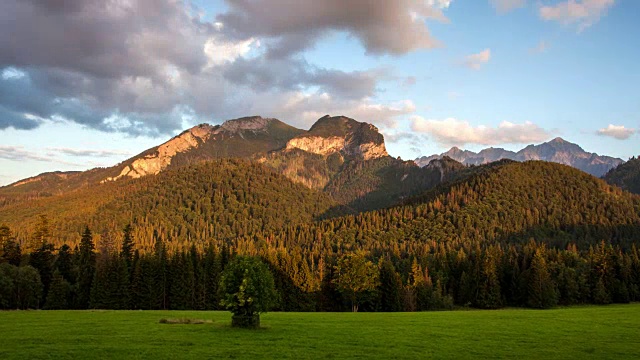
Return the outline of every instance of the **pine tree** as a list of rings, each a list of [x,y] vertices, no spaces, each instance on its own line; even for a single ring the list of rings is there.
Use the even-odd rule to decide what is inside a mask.
[[[74,284],[76,281],[76,275],[74,270],[73,259],[73,254],[71,253],[71,249],[66,243],[59,248],[57,256],[54,267],[63,277],[69,284]]]
[[[380,274],[379,276],[380,280],[378,290],[380,310],[386,312],[393,312],[402,311],[402,299],[401,295],[402,287],[402,282],[392,263],[388,260],[383,260],[380,265]]]
[[[530,307],[542,309],[550,308],[557,305],[558,300],[554,282],[552,280],[546,262],[544,248],[538,248],[536,250],[530,266],[528,279],[528,296],[527,303]]]
[[[480,284],[478,290],[477,305],[482,308],[489,309],[494,309],[502,307],[502,299],[500,282],[500,278],[498,274],[498,269],[497,248],[490,248],[485,251],[481,264],[479,277],[480,279]]]
[[[222,265],[220,256],[216,254],[215,249],[211,245],[206,248],[202,261],[203,263],[203,268],[205,308],[207,310],[215,310],[219,309],[220,299],[218,295],[218,285],[220,280],[220,276],[222,272]]]
[[[44,239],[39,248],[38,248],[30,254],[29,261],[29,265],[33,266],[38,272],[43,286],[41,300],[44,301],[48,293],[53,274],[53,266],[54,258],[52,253],[53,249],[53,245],[46,242]]]
[[[77,255],[78,266],[77,285],[77,302],[76,306],[80,309],[85,309],[89,308],[90,302],[92,295],[93,280],[96,275],[96,257],[95,248],[91,231],[87,226],[84,231],[80,242],[79,251]]]
[[[50,287],[50,288],[45,304],[45,308],[51,310],[60,310],[69,308],[70,285],[65,278],[64,278],[59,270],[56,270],[53,275],[52,281]]]
[[[121,250],[121,256],[125,261],[128,269],[132,269],[133,254],[134,242],[132,232],[132,228],[130,224],[127,224],[123,230],[124,235]]]
[[[3,253],[2,257],[10,264],[14,266],[19,266],[21,262],[22,258],[22,253],[20,244],[13,238],[8,238],[10,239],[6,240],[2,246]]]

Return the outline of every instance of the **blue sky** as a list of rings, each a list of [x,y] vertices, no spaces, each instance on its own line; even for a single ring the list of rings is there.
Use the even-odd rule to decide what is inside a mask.
[[[202,122],[216,123],[250,114],[276,118],[305,129],[324,114],[343,115],[376,124],[386,137],[389,154],[407,159],[444,152],[454,145],[475,151],[491,146],[514,150],[559,136],[582,146],[585,150],[623,158],[638,155],[638,130],[640,126],[639,60],[640,2],[615,0],[477,0],[451,0],[372,2],[367,0],[339,1],[302,1],[291,7],[283,0],[241,2],[236,0],[183,3],[170,0],[132,0],[113,3],[98,1],[53,2],[45,8],[35,2],[11,0],[0,5],[0,32],[10,36],[0,36],[0,170],[0,185],[51,170],[79,170],[112,165],[164,141],[184,129]],[[102,19],[90,23],[81,20],[88,14]],[[39,25],[26,28],[21,21]]]

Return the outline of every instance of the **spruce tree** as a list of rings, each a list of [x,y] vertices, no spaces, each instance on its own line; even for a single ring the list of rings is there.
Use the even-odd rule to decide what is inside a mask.
[[[530,266],[528,279],[528,294],[527,305],[534,308],[545,309],[557,305],[558,300],[554,282],[552,280],[546,262],[544,248],[538,248],[536,250]]]
[[[79,251],[77,255],[77,265],[78,269],[77,280],[77,302],[76,306],[80,309],[89,309],[92,292],[93,279],[96,275],[96,257],[95,248],[91,231],[87,225],[84,231],[80,242]]]
[[[56,270],[53,275],[52,281],[50,287],[50,288],[45,304],[45,308],[51,310],[60,310],[69,308],[69,300],[71,287],[67,280],[64,278],[59,270]]]
[[[46,242],[44,239],[40,246],[35,251],[30,254],[29,261],[29,265],[33,266],[39,273],[43,288],[42,289],[42,296],[39,298],[43,301],[46,299],[52,278],[54,267],[53,245]]]
[[[379,304],[379,310],[385,312],[396,312],[402,310],[402,299],[401,295],[402,287],[402,282],[392,263],[388,260],[383,260],[380,266],[380,273],[379,277],[380,279],[378,288]]]
[[[128,269],[132,269],[132,264],[134,252],[133,253],[134,244],[132,232],[132,228],[130,224],[127,224],[123,230],[123,240],[121,250],[121,256],[125,261]]]

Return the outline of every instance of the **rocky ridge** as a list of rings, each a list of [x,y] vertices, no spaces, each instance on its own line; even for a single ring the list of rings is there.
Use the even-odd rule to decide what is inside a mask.
[[[388,156],[385,146],[384,139],[377,128],[371,124],[358,122],[353,119],[342,116],[333,117],[326,115],[318,120],[307,133],[292,139],[286,145],[286,150],[298,149],[312,153],[325,156],[338,153],[346,157],[354,157],[366,160],[375,159]]]
[[[453,147],[448,151],[439,155],[434,155],[427,157],[423,157],[415,160],[418,165],[423,166],[427,166],[431,160],[440,158],[447,156],[466,165],[480,165],[504,159],[519,161],[538,160],[553,162],[562,164],[574,167],[597,177],[601,177],[611,169],[624,162],[620,159],[606,156],[601,156],[595,153],[589,153],[585,151],[579,146],[558,137],[548,142],[537,145],[530,145],[517,152],[510,151],[500,148],[492,148],[484,149],[478,153]]]

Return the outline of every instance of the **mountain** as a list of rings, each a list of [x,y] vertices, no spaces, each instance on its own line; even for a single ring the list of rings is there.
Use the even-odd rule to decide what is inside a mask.
[[[539,160],[553,162],[568,165],[574,167],[597,177],[601,177],[612,168],[622,163],[622,159],[614,158],[586,152],[579,146],[558,137],[548,142],[537,145],[530,145],[517,152],[513,152],[500,148],[492,148],[484,149],[478,153],[464,150],[454,147],[448,151],[442,154],[416,159],[416,163],[422,166],[427,165],[430,160],[447,156],[466,165],[478,165],[492,162],[503,159],[508,159],[518,161]]]
[[[96,199],[86,200],[90,212],[114,200],[119,195],[111,193],[123,191],[119,183],[143,179],[217,159],[238,158],[261,164],[290,180],[313,190],[327,194],[334,202],[332,211],[327,211],[323,216],[360,212],[390,206],[439,184],[464,166],[450,159],[436,162],[433,166],[420,168],[412,161],[404,161],[390,157],[386,151],[384,139],[375,126],[342,116],[327,116],[321,118],[307,131],[292,127],[278,120],[256,116],[230,120],[216,126],[201,124],[185,131],[162,144],[109,168],[98,168],[82,172],[62,172],[46,173],[0,188],[0,207],[11,208],[20,213],[35,215],[31,212],[18,211],[19,205],[28,202],[23,208],[33,210],[37,200],[50,198],[42,203],[49,206],[90,194]]]
[[[640,194],[640,158],[633,157],[628,161],[612,169],[604,175],[603,179],[610,184],[618,186],[625,190],[629,191],[635,194]]]
[[[27,240],[38,225],[41,215],[45,215],[48,219],[54,245],[77,243],[79,232],[87,225],[102,239],[113,235],[117,237],[125,224],[132,223],[136,226],[135,236],[140,247],[152,247],[154,230],[175,246],[187,242],[201,242],[207,239],[234,240],[260,232],[276,231],[286,226],[310,222],[336,206],[335,202],[327,195],[294,183],[285,177],[262,165],[242,159],[217,159],[164,171],[155,176],[147,176],[136,179],[125,179],[84,188],[57,196],[45,197],[26,202],[0,207],[0,224],[7,223],[20,238]]]
[[[350,224],[357,223],[368,230],[357,241],[365,249],[382,244],[393,244],[395,239],[406,239],[398,251],[413,254],[417,245],[428,244],[435,247],[445,244],[450,248],[478,243],[492,244],[497,242],[514,243],[524,243],[533,238],[555,247],[564,248],[570,243],[575,243],[582,248],[603,241],[629,245],[636,242],[640,233],[640,197],[625,192],[579,170],[560,164],[539,161],[517,162],[509,160],[501,160],[493,163],[470,168],[456,179],[443,183],[420,195],[408,199],[401,205],[358,215],[354,220],[344,219],[326,220],[333,225],[317,224],[321,231],[329,227],[333,230],[332,241],[338,242],[353,230]]]

